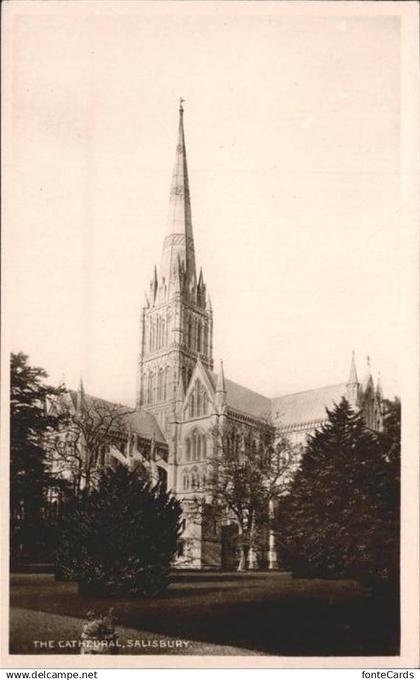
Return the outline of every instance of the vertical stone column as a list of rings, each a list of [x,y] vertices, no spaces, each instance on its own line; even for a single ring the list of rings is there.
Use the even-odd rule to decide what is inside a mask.
[[[248,554],[248,567],[250,570],[253,569],[258,569],[258,565],[256,553],[254,548],[250,547]]]
[[[275,545],[275,535],[273,530],[271,526],[272,521],[274,517],[274,503],[273,499],[270,499],[269,504],[269,520],[270,524],[269,531],[269,539],[268,562],[268,568],[271,570],[279,569],[278,564],[277,553]]]
[[[248,555],[248,569],[252,570],[253,569],[258,569],[258,564],[257,557],[255,549],[253,545],[255,536],[254,535],[255,523],[254,525],[255,520],[253,520],[251,530],[251,540],[250,542],[251,544],[249,548]]]
[[[139,352],[137,366],[136,398],[136,407],[138,410],[142,406],[144,399],[144,391],[145,387],[143,384],[143,360],[145,353],[145,307],[142,307],[140,318],[140,322],[139,327],[140,333]]]

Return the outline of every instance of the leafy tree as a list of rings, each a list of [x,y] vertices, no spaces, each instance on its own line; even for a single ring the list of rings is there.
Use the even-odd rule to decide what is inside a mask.
[[[54,388],[46,385],[44,381],[48,376],[44,369],[29,366],[27,355],[21,352],[11,355],[10,434],[10,506],[11,528],[11,554],[12,562],[30,557],[35,557],[35,551],[40,543],[44,527],[43,518],[43,508],[47,489],[52,484],[45,449],[45,438],[59,427],[60,416],[48,414],[47,403],[48,398],[56,398],[61,392],[61,388]]]
[[[214,506],[219,507],[224,516],[233,518],[238,528],[238,546],[240,553],[238,570],[242,570],[249,566],[250,549],[256,554],[262,546],[266,547],[268,531],[270,527],[270,507],[285,491],[290,481],[292,466],[292,452],[287,439],[281,438],[270,420],[266,419],[253,427],[242,428],[230,421],[225,421],[221,426],[215,426],[211,432],[213,443],[213,454],[208,462],[202,502],[209,498]]]
[[[398,534],[399,492],[399,447],[398,406],[389,407],[385,420],[385,431],[379,434],[367,429],[361,415],[354,413],[344,398],[335,408],[328,412],[328,421],[310,438],[289,492],[280,505],[279,529],[281,537],[280,550],[283,563],[297,574],[322,577],[349,577],[378,582],[382,579],[388,579],[395,570]]]
[[[81,593],[108,596],[120,595],[127,597],[153,596],[163,591],[168,584],[170,563],[176,551],[181,512],[179,502],[159,484],[152,486],[147,480],[140,478],[138,470],[131,470],[120,464],[116,469],[106,468],[101,473],[98,485],[86,491],[69,506],[62,530],[60,543],[57,553],[57,566],[62,576],[67,572],[79,582]]]

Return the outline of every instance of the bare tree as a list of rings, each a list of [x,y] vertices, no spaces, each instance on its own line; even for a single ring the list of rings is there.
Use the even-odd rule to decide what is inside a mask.
[[[213,441],[213,454],[208,462],[204,493],[226,518],[231,517],[237,523],[240,555],[238,571],[251,565],[261,541],[266,541],[268,532],[270,528],[273,503],[284,494],[290,485],[293,468],[293,451],[287,438],[280,435],[270,418],[265,418],[253,426],[243,426],[228,420],[212,429],[210,435]]]
[[[77,403],[75,408],[62,400],[57,407],[62,415],[60,431],[49,438],[47,445],[52,473],[58,479],[68,479],[75,496],[79,496],[82,489],[89,489],[95,482],[101,468],[114,460],[124,461],[129,432],[127,417],[134,411],[127,407],[91,397],[78,393]]]

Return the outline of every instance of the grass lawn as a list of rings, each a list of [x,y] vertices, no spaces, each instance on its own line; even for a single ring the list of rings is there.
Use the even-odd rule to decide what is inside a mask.
[[[79,643],[82,626],[86,623],[85,619],[17,608],[12,608],[10,618],[10,653],[23,654],[79,654]],[[116,625],[116,631],[118,635],[118,653],[134,655],[154,654],[197,655],[234,655],[243,654],[244,650],[230,646],[213,644],[187,640],[179,640],[173,637],[140,631]],[[247,654],[255,655],[260,653],[248,651]]]
[[[87,611],[93,609],[106,612],[112,605],[116,614],[121,640],[139,640],[138,646],[126,646],[119,650],[121,654],[166,654],[170,653],[199,654],[264,654],[288,656],[396,655],[399,650],[399,619],[396,605],[382,598],[374,597],[356,582],[348,581],[288,579],[281,572],[232,574],[198,572],[175,575],[166,595],[157,599],[137,600],[109,600],[79,596],[77,584],[55,582],[53,576],[42,574],[16,574],[11,578],[11,606],[16,608],[11,615],[11,653],[34,653],[34,640],[53,640],[54,647],[40,650],[42,654],[79,653],[78,649],[56,649],[59,640],[77,640]],[[171,647],[168,641],[175,640],[188,642],[184,649]],[[160,647],[147,647],[147,641],[157,640]]]

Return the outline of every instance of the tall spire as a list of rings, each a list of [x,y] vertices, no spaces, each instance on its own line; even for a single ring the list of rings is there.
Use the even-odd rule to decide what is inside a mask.
[[[349,377],[347,383],[347,385],[357,384],[358,382],[356,367],[355,358],[355,353],[353,349],[352,354],[351,363]]]
[[[177,276],[177,267],[178,257],[183,266],[186,276],[187,285],[196,284],[196,271],[192,224],[190,196],[183,120],[184,110],[183,105],[184,101],[181,97],[179,109],[179,125],[177,146],[171,186],[168,216],[167,233],[163,246],[160,275],[165,278],[167,284]]]

